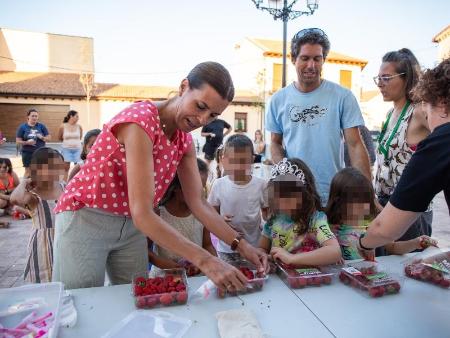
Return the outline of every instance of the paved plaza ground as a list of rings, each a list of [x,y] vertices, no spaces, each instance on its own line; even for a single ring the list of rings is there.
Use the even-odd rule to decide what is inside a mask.
[[[23,285],[23,273],[26,262],[26,250],[31,227],[31,220],[14,220],[8,216],[0,216],[0,220],[6,220],[11,222],[9,229],[0,229],[0,288],[5,288]],[[434,203],[433,232],[433,237],[438,238],[440,247],[450,247],[450,217],[443,193],[436,196]],[[20,176],[24,174],[21,165],[20,158],[16,156],[16,152],[15,145],[10,145],[0,148],[0,157],[7,157],[11,158],[15,170]],[[58,148],[57,144],[54,148]]]

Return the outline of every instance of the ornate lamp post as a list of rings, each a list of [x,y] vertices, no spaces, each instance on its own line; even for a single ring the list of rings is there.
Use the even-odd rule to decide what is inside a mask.
[[[299,11],[291,9],[298,0],[252,0],[256,7],[258,9],[267,11],[273,16],[274,20],[281,19],[283,22],[283,56],[282,79],[282,87],[286,87],[286,57],[287,53],[286,49],[287,41],[287,24],[288,20],[294,19],[302,15],[312,15],[314,11],[318,9],[318,4],[319,0],[306,0],[306,5],[309,11]],[[267,2],[267,6],[263,4]],[[281,2],[283,5],[281,8]]]

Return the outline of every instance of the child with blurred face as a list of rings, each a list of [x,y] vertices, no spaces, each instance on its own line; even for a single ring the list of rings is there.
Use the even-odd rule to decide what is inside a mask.
[[[191,241],[211,253],[212,255],[217,256],[215,249],[212,244],[210,233],[203,225],[192,213],[186,202],[178,176],[175,176],[164,196],[160,203],[158,210],[160,217]],[[158,268],[164,269],[184,267],[188,276],[193,276],[201,273],[200,269],[190,262],[170,251],[154,243],[153,248],[149,248],[149,260],[152,265]],[[202,183],[203,188],[205,188],[208,175],[208,165],[202,160],[197,158],[197,162]]]
[[[342,170],[336,174],[331,183],[330,192],[327,208],[328,219],[331,225],[331,229],[336,236],[340,245],[343,259],[348,260],[358,259],[362,258],[359,253],[357,247],[357,243],[361,234],[365,234],[369,223],[375,218],[377,211],[374,201],[375,197],[374,190],[371,183],[361,172],[354,168],[349,167]],[[436,246],[437,242],[433,239],[425,235],[410,240],[393,242],[384,246],[380,251],[382,254],[384,250],[389,254],[397,254],[399,255],[411,252],[415,250],[423,249],[431,245]]]
[[[44,147],[34,151],[30,165],[30,178],[24,179],[11,195],[11,201],[27,209],[31,216],[33,223],[32,230],[28,245],[28,250],[27,261],[24,274],[25,280],[32,283],[50,282],[52,275],[53,253],[54,223],[54,215],[53,210],[59,197],[63,191],[63,185],[62,180],[65,173],[64,161],[62,155],[57,151],[51,148]]]
[[[222,156],[220,162],[223,167],[225,176],[217,179],[212,186],[211,191],[208,197],[208,201],[224,218],[226,222],[238,232],[252,245],[257,246],[260,236],[260,231],[262,224],[262,212],[264,215],[268,208],[267,193],[267,184],[263,179],[253,176],[251,171],[254,158],[252,141],[246,135],[236,134],[229,137],[225,143]],[[232,261],[238,259],[239,255],[233,252],[226,243],[219,241],[217,248],[219,257],[227,261]]]
[[[271,255],[274,260],[286,265],[298,267],[303,266],[318,266],[336,263],[341,257],[339,245],[329,227],[325,213],[322,211],[320,199],[315,186],[315,180],[310,170],[304,162],[296,158],[284,159],[273,166],[269,186],[269,203],[271,216],[264,226],[259,246]]]

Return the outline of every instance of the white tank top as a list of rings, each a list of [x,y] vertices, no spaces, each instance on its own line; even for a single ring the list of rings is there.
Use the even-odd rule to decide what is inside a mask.
[[[77,149],[81,149],[81,130],[79,125],[78,124],[74,125],[70,125],[69,123],[64,123],[63,126],[64,129],[63,134],[63,140],[62,147],[65,148]]]

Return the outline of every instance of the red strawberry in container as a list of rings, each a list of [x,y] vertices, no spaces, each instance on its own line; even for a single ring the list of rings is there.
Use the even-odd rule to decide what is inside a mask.
[[[446,288],[450,288],[450,279],[442,279],[440,283],[440,286]]]
[[[145,287],[146,285],[146,278],[144,277],[137,277],[135,280],[134,284],[139,286],[141,287]]]
[[[134,285],[133,291],[135,296],[142,296],[144,293],[144,288],[142,286],[138,285]]]
[[[159,297],[157,296],[151,295],[146,297],[146,305],[148,308],[152,308],[159,304]]]
[[[298,279],[294,277],[288,277],[288,283],[291,288],[295,289],[300,287],[299,284],[300,279]]]
[[[330,276],[323,276],[322,279],[322,283],[327,285],[331,284],[332,280],[332,277]]]
[[[173,298],[172,294],[169,293],[165,293],[161,295],[159,299],[160,303],[167,306],[168,305],[169,305],[173,302]]]
[[[182,292],[178,292],[176,296],[176,300],[178,303],[179,304],[185,304],[187,302],[187,298],[188,298],[187,292],[183,291]]]
[[[141,309],[146,307],[146,300],[144,296],[140,296],[135,298],[135,305],[136,307]]]

